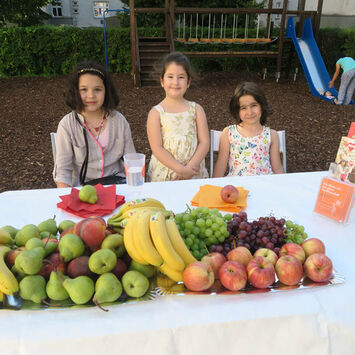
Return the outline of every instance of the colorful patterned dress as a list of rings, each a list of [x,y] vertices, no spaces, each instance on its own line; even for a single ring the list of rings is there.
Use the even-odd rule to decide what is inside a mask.
[[[184,165],[188,163],[195,152],[198,144],[196,121],[196,106],[195,102],[189,102],[189,110],[184,112],[176,113],[171,113],[165,112],[162,106],[158,105],[154,107],[160,114],[160,119],[163,147],[173,155],[175,159]],[[148,181],[165,181],[172,180],[175,176],[175,172],[164,165],[152,154],[148,169]],[[205,167],[205,161],[203,160],[200,165],[200,173],[192,178],[204,178],[208,177],[208,173]]]
[[[263,126],[263,130],[259,135],[252,137],[244,137],[239,132],[236,125],[232,125],[228,127],[230,147],[229,164],[229,171],[228,176],[235,176],[256,175],[271,174],[273,173],[270,161],[270,157],[271,131],[269,127]]]

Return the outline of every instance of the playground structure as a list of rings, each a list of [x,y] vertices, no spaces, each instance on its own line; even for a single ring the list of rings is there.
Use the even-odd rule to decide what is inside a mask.
[[[181,51],[190,58],[203,57],[249,57],[272,58],[276,59],[276,82],[280,79],[284,43],[286,39],[285,34],[286,21],[288,17],[298,17],[298,23],[295,30],[296,34],[302,29],[306,18],[310,18],[312,23],[314,36],[317,38],[320,22],[323,0],[318,0],[317,11],[305,11],[306,0],[300,0],[298,10],[288,10],[288,0],[284,0],[281,8],[273,8],[273,0],[268,0],[268,8],[176,8],[174,0],[165,0],[164,8],[135,8],[134,0],[130,0],[130,26],[132,61],[132,70],[135,86],[148,85],[154,85],[157,81],[156,75],[152,74],[152,70],[161,57],[175,49],[175,41],[188,45],[209,43],[222,44],[247,44],[254,45],[252,49],[245,50],[245,46],[239,51],[224,50],[219,49],[212,51]],[[163,31],[163,37],[139,38],[137,28],[137,15],[159,13],[165,15],[165,21]],[[279,33],[277,37],[273,37],[273,29],[274,25],[272,19],[273,14],[281,16]],[[249,37],[249,20],[253,15],[256,19],[255,37]],[[238,23],[241,18],[245,21],[243,35],[238,30]],[[267,18],[265,28],[261,29],[261,17]],[[277,44],[277,50],[270,50],[270,43]],[[263,72],[265,77],[267,68],[264,60]]]

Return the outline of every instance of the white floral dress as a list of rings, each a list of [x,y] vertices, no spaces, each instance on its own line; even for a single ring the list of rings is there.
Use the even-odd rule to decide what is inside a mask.
[[[173,155],[176,160],[185,165],[190,161],[196,150],[198,143],[196,123],[196,102],[189,102],[189,110],[184,112],[174,113],[165,112],[162,106],[158,105],[154,107],[160,114],[160,119],[163,147]],[[164,165],[152,154],[148,169],[148,181],[166,181],[171,180],[175,177],[176,173]],[[204,178],[208,177],[208,173],[205,167],[205,161],[203,160],[200,165],[200,173],[192,178]]]
[[[245,137],[240,134],[236,125],[232,125],[228,127],[230,147],[229,162],[229,171],[228,176],[235,176],[256,175],[271,174],[273,173],[270,161],[271,129],[268,127],[263,126],[263,130],[259,135],[252,137]]]

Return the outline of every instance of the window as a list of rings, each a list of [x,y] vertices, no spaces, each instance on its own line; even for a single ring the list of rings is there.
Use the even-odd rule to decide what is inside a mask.
[[[94,1],[93,4],[93,9],[94,17],[97,18],[102,18],[105,10],[108,10],[109,6],[109,2],[107,1]]]
[[[52,16],[55,17],[60,17],[64,16],[62,14],[62,6],[61,1],[56,1],[54,5],[52,5]]]

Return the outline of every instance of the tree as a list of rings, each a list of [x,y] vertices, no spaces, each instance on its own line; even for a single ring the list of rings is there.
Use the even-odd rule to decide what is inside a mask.
[[[30,26],[40,24],[44,19],[48,19],[50,16],[41,9],[42,7],[56,2],[52,0],[0,0],[0,27],[5,27],[10,24],[14,24],[20,26]]]

